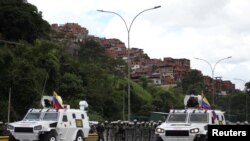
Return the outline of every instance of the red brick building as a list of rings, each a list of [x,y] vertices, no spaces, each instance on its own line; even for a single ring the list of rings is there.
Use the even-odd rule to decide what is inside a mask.
[[[185,74],[191,71],[190,64],[190,60],[184,58],[180,59],[176,59],[169,57],[162,58],[164,60],[158,59],[151,59],[145,56],[143,49],[136,48],[132,48],[129,50],[131,73],[131,79],[138,79],[143,76],[151,79],[154,84],[161,85],[169,85],[173,86],[180,80],[184,77]],[[88,35],[89,32],[86,28],[82,27],[76,23],[67,23],[63,25],[52,24],[52,29],[60,33],[64,33],[63,38],[70,39],[72,41],[69,45],[69,51],[73,55],[78,55],[78,51],[80,50],[80,46],[75,43],[78,42],[84,43],[84,42],[89,40],[93,40],[99,43],[104,47],[107,55],[113,58],[118,59],[122,59],[126,61],[128,60],[128,50],[123,42],[118,39],[108,39],[96,37],[92,35]],[[222,93],[229,92],[235,89],[235,85],[228,81],[223,81],[219,79],[214,80],[215,84],[214,88],[217,93]],[[213,79],[208,76],[203,76],[201,72],[201,74],[203,77],[205,85],[206,85],[207,89],[212,91],[213,87]]]

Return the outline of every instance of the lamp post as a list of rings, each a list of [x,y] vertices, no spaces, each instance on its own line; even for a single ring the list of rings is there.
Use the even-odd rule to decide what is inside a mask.
[[[246,81],[242,80],[244,79],[234,78],[234,80],[237,80],[243,82],[245,87],[244,90],[244,91],[246,95],[246,99],[245,97],[246,101],[245,99],[246,108],[245,106],[246,114],[245,116],[247,117],[245,117],[247,122],[248,118],[248,105],[247,96],[249,91],[250,90],[246,88]]]
[[[155,6],[155,7],[143,10],[136,15],[133,19],[129,26],[128,25],[125,20],[121,15],[117,13],[112,11],[98,10],[97,11],[101,12],[110,13],[114,14],[120,17],[124,23],[126,28],[128,37],[127,39],[128,51],[127,55],[128,59],[127,57],[128,69],[128,77],[127,75],[128,79],[128,120],[130,120],[130,112],[131,114],[130,109],[130,81],[129,83],[130,79],[130,33],[132,25],[137,17],[141,14],[147,11],[156,9],[162,7],[160,6]]]
[[[229,57],[223,58],[221,59],[216,62],[214,66],[212,66],[212,64],[206,60],[204,59],[199,58],[195,58],[195,59],[204,61],[205,62],[208,64],[211,70],[212,74],[212,98],[213,96],[212,103],[213,107],[214,105],[214,100],[215,90],[214,77],[214,73],[216,65],[220,62],[224,60],[232,58],[232,56],[227,56]]]

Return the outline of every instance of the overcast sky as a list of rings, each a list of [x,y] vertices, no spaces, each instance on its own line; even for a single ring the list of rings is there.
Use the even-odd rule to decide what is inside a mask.
[[[97,9],[112,11],[121,15],[129,26],[136,15],[143,10],[161,5],[161,8],[144,12],[136,18],[131,28],[130,35],[130,47],[140,48],[152,58],[164,59],[164,57],[181,58],[188,58],[191,62],[191,68],[201,70],[204,75],[212,76],[212,70],[210,67],[214,68],[214,77],[220,76],[224,80],[231,80],[231,82],[236,84],[236,88],[240,89],[244,89],[244,82],[250,82],[250,4],[250,0],[27,0],[36,6],[43,14],[43,18],[51,24],[53,23],[64,24],[68,22],[75,22],[88,29],[90,34],[98,37],[113,38],[119,39],[127,45],[127,31],[124,23],[120,17],[114,14],[98,12]],[[216,62],[231,55],[232,59],[226,59],[221,61],[214,67]],[[194,59],[195,57],[205,59],[208,63],[200,60]]]

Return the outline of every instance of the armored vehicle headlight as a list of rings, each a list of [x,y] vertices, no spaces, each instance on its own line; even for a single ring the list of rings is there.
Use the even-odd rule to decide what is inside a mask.
[[[191,129],[190,132],[191,133],[198,133],[199,132],[199,128],[193,128],[195,129]]]
[[[7,128],[9,130],[14,130],[14,126],[10,125],[8,125]]]
[[[165,130],[160,128],[156,128],[156,132],[159,133],[164,133]]]
[[[40,125],[36,126],[35,125],[34,130],[41,130],[42,128],[42,126]]]

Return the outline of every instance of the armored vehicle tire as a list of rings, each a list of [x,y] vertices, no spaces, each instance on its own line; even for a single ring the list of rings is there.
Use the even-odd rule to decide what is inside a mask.
[[[43,141],[57,141],[56,134],[54,131],[52,131],[44,135],[44,136],[42,140]]]
[[[19,141],[15,139],[13,135],[10,135],[9,137],[9,141]]]
[[[197,137],[197,141],[207,141],[207,136],[205,135],[201,135],[198,139]]]
[[[85,140],[83,136],[83,133],[82,132],[78,132],[76,136],[76,137],[75,141],[84,141]]]

